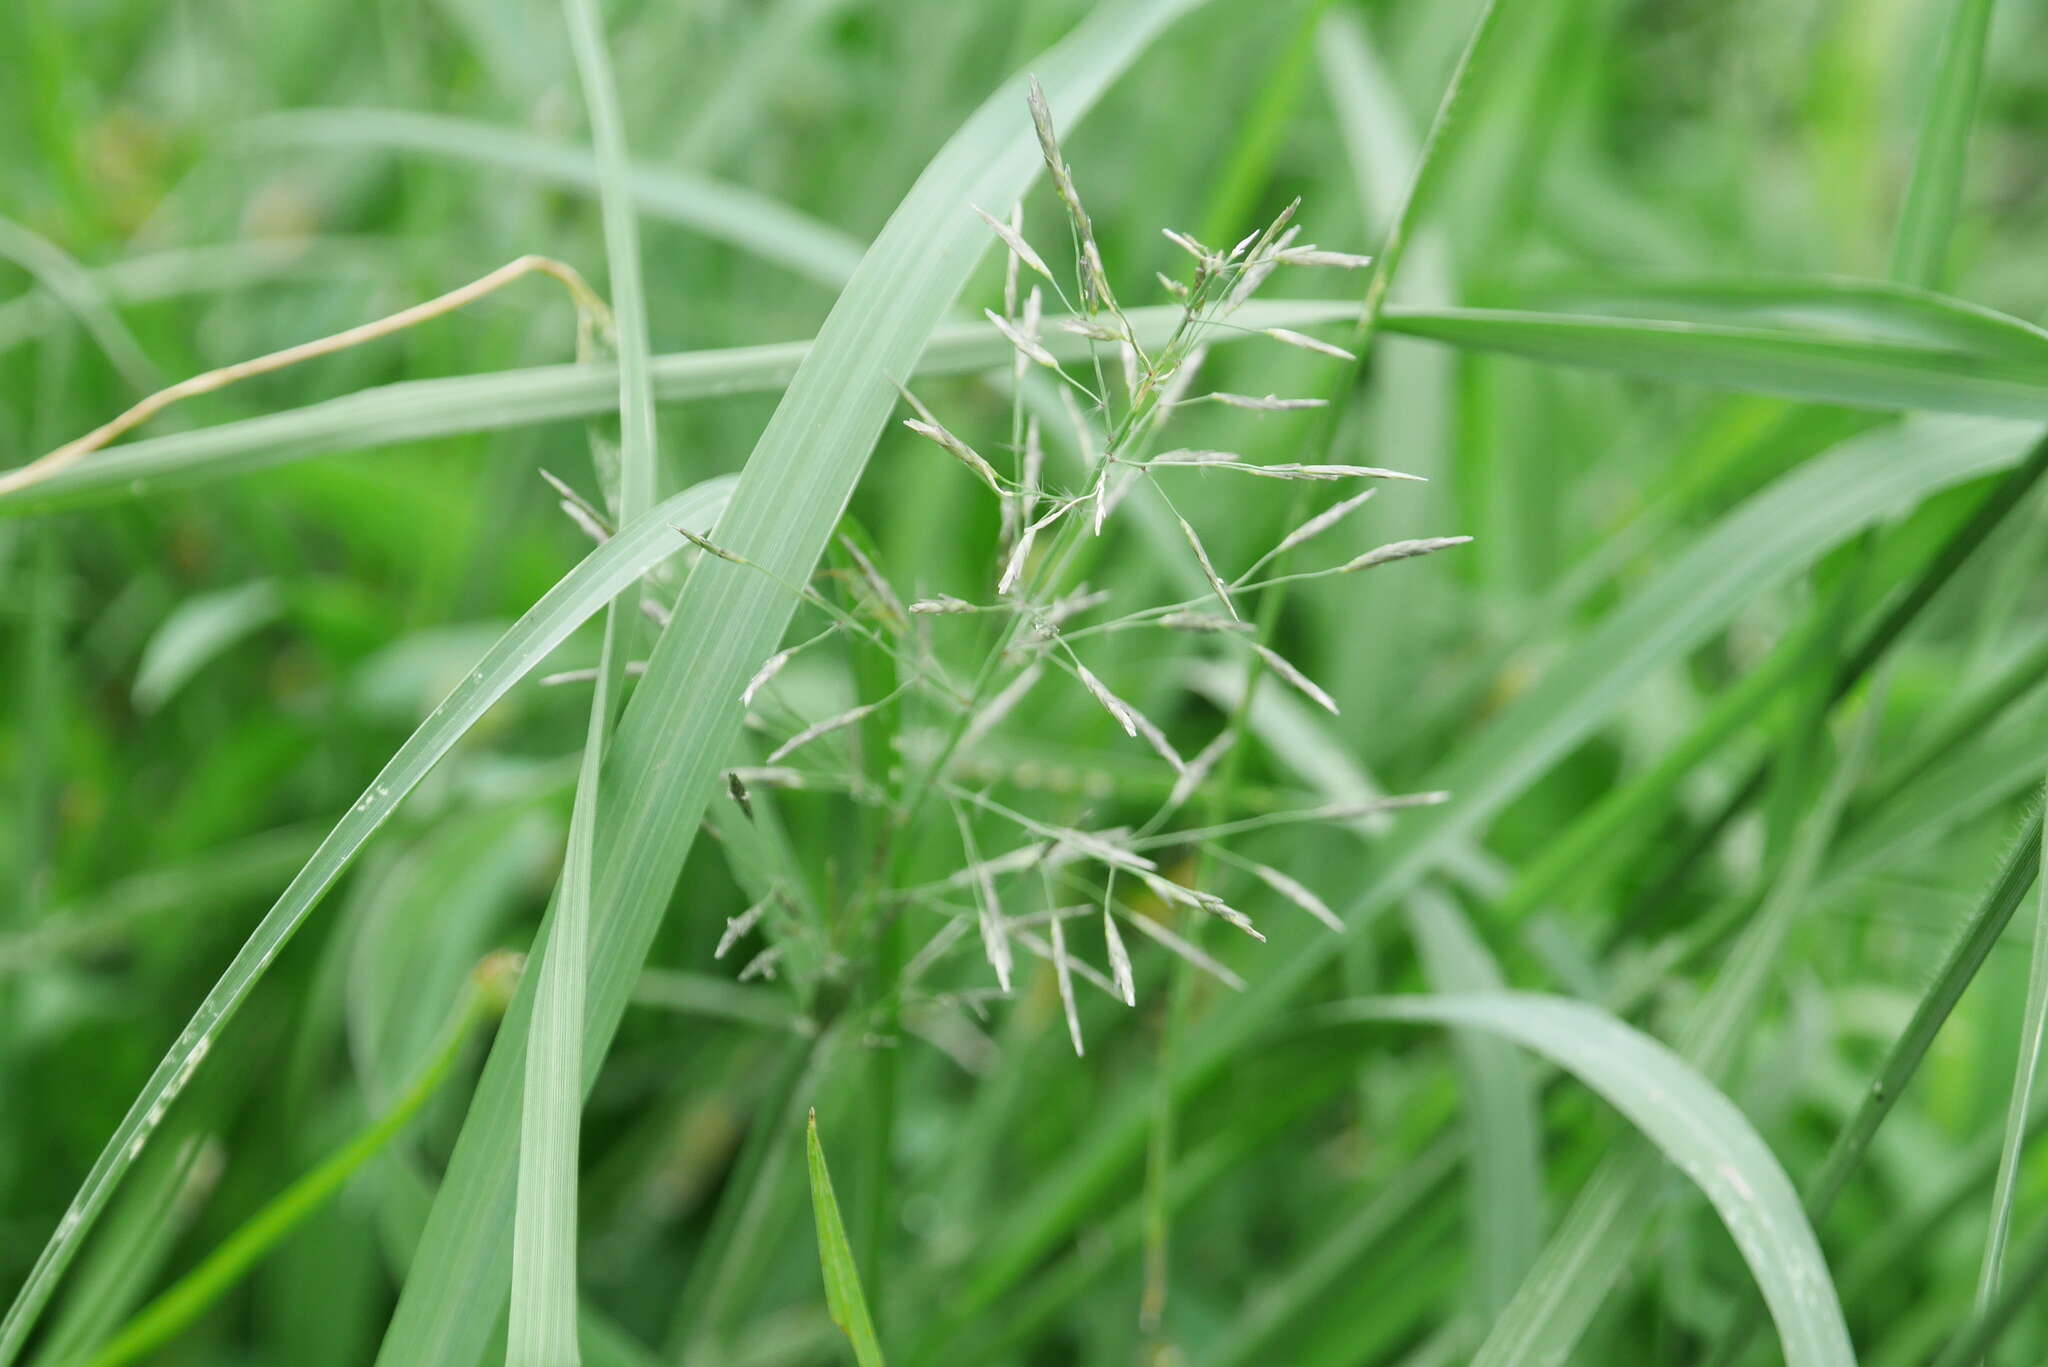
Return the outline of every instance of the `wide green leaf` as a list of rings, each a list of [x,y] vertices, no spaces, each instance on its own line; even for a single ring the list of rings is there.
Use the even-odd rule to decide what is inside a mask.
[[[1695,1068],[1658,1042],[1591,1004],[1540,994],[1506,992],[1370,1000],[1331,1009],[1335,1019],[1433,1022],[1494,1033],[1543,1054],[1605,1097],[1707,1196],[1742,1254],[1770,1308],[1789,1367],[1845,1367],[1856,1362],[1829,1271],[1793,1186],[1775,1157],[1737,1107]]]

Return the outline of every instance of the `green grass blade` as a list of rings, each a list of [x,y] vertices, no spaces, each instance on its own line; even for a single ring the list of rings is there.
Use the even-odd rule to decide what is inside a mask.
[[[164,1262],[219,1179],[222,1155],[216,1138],[195,1134],[173,1147],[160,1146],[146,1158],[75,1273],[61,1306],[32,1361],[35,1367],[65,1367],[82,1360],[115,1333],[161,1274]]]
[[[259,284],[289,279],[368,278],[389,268],[374,239],[325,237],[312,239],[260,240],[168,250],[129,257],[86,272],[86,283],[112,309],[196,295],[244,289]],[[0,354],[39,336],[73,315],[56,292],[42,289],[0,303]]]
[[[1604,1164],[1504,1314],[1495,1322],[1475,1361],[1494,1367],[1568,1359],[1612,1286],[1624,1276],[1648,1217],[1651,1176],[1628,1154]],[[1795,767],[1787,780],[1822,789],[1817,803],[1799,818],[1764,898],[1685,1028],[1680,1051],[1710,1078],[1728,1072],[1746,1031],[1764,1003],[1764,994],[1799,916],[1807,907],[1825,854],[1834,837],[1848,793],[1861,774],[1883,706],[1873,699],[1858,719],[1842,757],[1821,784]],[[1783,1337],[1786,1322],[1768,1284],[1758,1278]],[[1825,733],[1817,728],[1810,745],[1816,756],[1824,753]],[[1826,688],[1826,675],[1819,675],[1815,687]]]
[[[1708,1197],[1736,1242],[1769,1306],[1791,1367],[1845,1367],[1856,1362],[1828,1269],[1790,1179],[1742,1113],[1704,1075],[1664,1046],[1593,1005],[1523,992],[1376,1000],[1333,1009],[1332,1016],[1360,1020],[1424,1021],[1489,1031],[1543,1054],[1604,1096]]]
[[[2036,878],[2036,922],[2032,939],[2028,984],[2015,1074],[1976,1296],[1976,1310],[1981,1316],[1990,1312],[1998,1293],[2017,1195],[2019,1168],[2042,1051],[2044,1030],[2048,1030],[2048,879]],[[2043,870],[2048,872],[2048,828],[2044,828],[2040,854]]]
[[[858,1367],[883,1367],[884,1359],[862,1290],[852,1251],[834,1192],[817,1130],[816,1114],[810,1111],[806,1129],[806,1157],[828,1313],[850,1341]]]
[[[1949,16],[1937,51],[1935,76],[1922,119],[1912,170],[1893,245],[1891,275],[1898,280],[1931,287],[1941,284],[1960,202],[1970,136],[1993,5],[1991,0],[1951,0]]]
[[[136,391],[146,393],[161,384],[155,367],[146,357],[134,337],[106,301],[95,278],[55,244],[9,218],[0,215],[0,259],[10,260],[35,277],[45,291],[73,314],[123,379]]]
[[[1469,1095],[1467,1124],[1472,1171],[1467,1201],[1475,1253],[1478,1311],[1489,1320],[1502,1313],[1542,1249],[1547,1219],[1539,1113],[1533,1081],[1522,1059],[1500,1041],[1475,1030],[1454,1030],[1454,1047]],[[1436,888],[1423,887],[1411,894],[1404,907],[1431,992],[1444,995],[1496,992],[1507,987],[1498,964],[1456,902]]]
[[[617,404],[618,376],[612,365],[589,364],[536,367],[484,375],[398,382],[286,411],[189,432],[142,439],[101,452],[43,482],[0,496],[0,519],[184,487],[302,459],[436,437],[505,430],[538,423],[592,417]],[[656,399],[677,402],[775,391],[787,385],[815,344],[806,340],[653,357],[651,380]],[[990,324],[976,322],[941,326],[914,365],[918,375],[959,375],[1008,365],[1015,351]],[[1297,329],[1356,319],[1356,301],[1253,301],[1232,317],[1240,329],[1218,330],[1213,343],[1221,345],[1275,326]],[[1178,307],[1151,307],[1126,311],[1143,346],[1162,345],[1181,315]],[[1063,362],[1086,359],[1090,343],[1047,317],[1043,345]]]
[[[273,580],[263,579],[197,596],[181,603],[168,615],[144,647],[130,695],[138,709],[146,713],[156,711],[211,660],[276,619],[285,607]]]
[[[596,818],[602,765],[624,662],[639,620],[635,603],[609,606],[554,916],[535,994],[521,1120],[507,1360],[516,1367],[551,1367],[578,1362],[578,1214],[580,1123],[584,1093],[583,1030]],[[652,503],[656,482],[656,432],[647,305],[642,284],[638,230],[623,123],[598,0],[566,0],[564,8],[595,144],[617,348],[621,439],[615,496],[617,517],[630,524]]]
[[[1388,309],[1381,323],[1382,330],[1475,350],[1504,353],[1550,363],[1808,401],[1888,411],[1919,410],[2048,420],[2048,363],[1875,338],[1847,340],[1822,333],[1690,322],[1483,309]]]
[[[578,1170],[584,1085],[582,1028],[595,817],[622,615],[612,610],[608,616],[557,898],[532,1012],[521,1121],[507,1360],[516,1367],[550,1367],[577,1362]]]
[[[1609,279],[1555,283],[1518,290],[1518,300],[1527,307],[1574,314],[1614,314],[1636,318],[1734,322],[1757,326],[1812,331],[1850,341],[1866,339],[1975,352],[2037,367],[2048,364],[2048,331],[2011,315],[1922,288],[1847,277],[1817,276],[1786,278],[1751,276],[1725,279]]]
[[[620,723],[600,813],[586,1049],[587,1076],[602,1060],[739,731],[739,693],[759,663],[776,649],[797,605],[782,585],[807,579],[822,554],[896,399],[895,382],[907,376],[990,240],[970,204],[1010,204],[1033,182],[1041,161],[1025,110],[1021,76],[1000,88],[943,148],[895,212],[832,311],[751,456],[713,539],[752,566],[709,556],[698,560]],[[503,1285],[516,1153],[508,1135],[518,1108],[528,990],[523,988],[480,1083],[380,1356],[384,1364],[473,1362],[493,1327],[476,1309]],[[1126,63],[1196,0],[1144,0],[1098,8],[1035,66],[1056,116],[1070,125]]]
[[[500,639],[403,745],[303,866],[209,993],[118,1125],[0,1324],[0,1364],[12,1363],[58,1280],[120,1180],[210,1048],[216,1036],[324,894],[403,799],[489,708],[595,612],[681,545],[669,524],[678,520],[701,526],[717,515],[731,489],[730,480],[712,480],[672,497],[601,546],[559,582]]]
[[[394,110],[362,109],[306,109],[272,115],[249,124],[247,135],[253,142],[288,148],[326,147],[383,149],[456,161],[585,192],[598,191],[602,177],[597,160],[581,148],[452,117]],[[843,284],[861,257],[860,243],[766,196],[689,171],[631,166],[626,173],[631,195],[644,213],[730,244],[832,288]]]

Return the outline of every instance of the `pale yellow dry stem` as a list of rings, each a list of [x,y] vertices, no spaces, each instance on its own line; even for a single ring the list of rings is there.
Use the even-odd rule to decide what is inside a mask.
[[[536,270],[560,281],[575,299],[579,316],[579,339],[593,318],[609,328],[609,309],[572,267],[547,257],[529,253],[461,287],[376,320],[331,335],[197,375],[150,394],[111,421],[25,465],[0,474],[0,495],[11,493],[51,477],[138,426],[179,400],[222,389],[239,381],[370,342],[459,309]]]

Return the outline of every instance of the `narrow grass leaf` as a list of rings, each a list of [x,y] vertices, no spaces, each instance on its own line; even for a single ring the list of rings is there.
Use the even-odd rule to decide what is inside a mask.
[[[1388,309],[1380,324],[1384,331],[1553,363],[1759,394],[1888,411],[1919,410],[2048,420],[2048,365],[1996,355],[1881,339],[1846,339],[1826,333],[1690,322],[1478,309]]]
[[[1846,341],[1869,340],[1984,354],[2023,364],[2048,364],[2048,331],[2017,317],[1910,284],[1832,276],[1744,276],[1727,278],[1675,279],[1606,278],[1588,281],[1564,281],[1518,290],[1516,299],[1528,307],[1577,315],[1618,315],[1638,318],[1731,323],[1809,332]]]
[[[1950,0],[1949,18],[1936,51],[1935,75],[1921,121],[1912,170],[1893,245],[1891,273],[1896,279],[1931,287],[1941,284],[1961,197],[1970,131],[1974,118],[1994,0]]]
[[[1507,992],[1371,1000],[1331,1010],[1336,1019],[1430,1022],[1484,1030],[1515,1041],[1544,1055],[1606,1098],[1708,1197],[1767,1299],[1789,1367],[1853,1367],[1855,1357],[1828,1269],[1795,1191],[1777,1160],[1738,1108],[1693,1067],[1656,1041],[1590,1004],[1537,994]]]
[[[584,149],[465,119],[409,111],[366,109],[297,109],[251,121],[243,134],[252,144],[292,148],[378,149],[447,159],[585,192],[599,191],[604,176],[597,159]],[[765,195],[688,171],[639,165],[627,167],[626,185],[642,212],[727,243],[834,289],[844,283],[860,260],[860,244],[837,230],[809,218]]]
[[[2037,917],[2033,931],[2028,984],[2015,1073],[1976,1296],[1978,1314],[1988,1314],[1997,1296],[2018,1193],[2019,1169],[2041,1060],[2044,1032],[2048,1032],[2048,879],[2036,878]],[[2041,850],[2042,872],[2048,872],[2048,828],[2044,828]]]
[[[578,1361],[578,1203],[583,1074],[583,1027],[596,818],[602,765],[627,651],[637,633],[637,612],[609,605],[547,953],[540,958],[522,1108],[507,1351],[507,1367],[573,1367]],[[564,11],[594,140],[618,362],[620,439],[615,511],[621,524],[639,518],[654,501],[657,453],[648,310],[642,284],[637,212],[630,191],[630,163],[598,0],[566,0]]]
[[[809,1113],[806,1130],[806,1159],[828,1313],[850,1342],[858,1367],[883,1367],[884,1358],[860,1284],[859,1276],[824,1157],[814,1109]]]
[[[130,695],[139,711],[146,713],[157,711],[206,664],[278,618],[285,606],[275,583],[266,579],[196,596],[178,605],[145,644]]]
[[[0,496],[0,517],[156,493],[303,459],[446,436],[505,430],[547,422],[591,417],[614,409],[619,391],[616,370],[607,364],[580,364],[537,367],[473,376],[407,381],[369,388],[307,406],[193,431],[143,438],[104,451],[27,487]],[[788,384],[815,344],[807,340],[654,357],[651,378],[658,401],[679,402],[777,390]],[[1005,338],[983,322],[941,325],[905,373],[944,375],[975,373],[1007,364],[1014,353]],[[1304,325],[1355,318],[1355,301],[1254,301],[1241,316],[1247,323]],[[1177,307],[1129,309],[1126,315],[1144,346],[1163,345],[1183,315]],[[1043,343],[1062,362],[1086,359],[1090,342],[1063,330],[1052,330]],[[1223,329],[1213,342],[1239,341],[1246,333]]]

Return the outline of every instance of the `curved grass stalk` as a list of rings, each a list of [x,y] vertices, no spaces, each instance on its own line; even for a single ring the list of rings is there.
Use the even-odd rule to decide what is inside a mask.
[[[609,312],[572,268],[546,257],[526,255],[458,288],[375,321],[261,356],[201,373],[151,393],[108,422],[25,465],[0,474],[0,497],[46,481],[182,400],[222,389],[238,382],[370,342],[457,310],[531,273],[544,273],[563,283],[577,304],[581,331],[596,319],[609,323]]]
[[[133,441],[0,497],[0,518],[116,497],[139,496],[300,459],[440,436],[497,431],[530,424],[598,415],[616,406],[619,380],[610,365],[584,364],[528,368],[485,375],[398,382],[279,413],[190,432]],[[650,363],[655,398],[673,402],[774,391],[788,384],[815,344],[807,340],[657,356]],[[941,325],[907,374],[963,375],[1000,366],[1013,354],[1008,342],[985,322]],[[1358,313],[1355,301],[1251,301],[1236,316],[1248,325],[1302,327],[1348,320]],[[1142,342],[1163,341],[1183,318],[1178,307],[1129,309],[1127,315]],[[1048,319],[1044,346],[1063,359],[1085,358],[1089,343]],[[1214,333],[1212,345],[1260,334],[1225,328]]]

